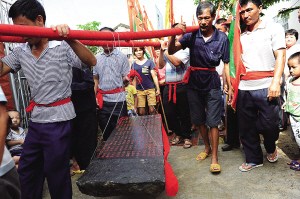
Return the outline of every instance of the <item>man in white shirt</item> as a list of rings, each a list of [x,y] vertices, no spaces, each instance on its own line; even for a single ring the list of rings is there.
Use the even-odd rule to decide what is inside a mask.
[[[277,161],[278,157],[275,143],[279,136],[279,112],[280,108],[278,98],[280,95],[280,84],[285,62],[285,47],[284,30],[282,26],[278,24],[260,19],[260,14],[262,10],[262,4],[261,0],[240,0],[241,9],[240,13],[242,21],[246,24],[246,29],[241,35],[241,42],[243,51],[242,56],[242,60],[246,70],[246,74],[241,77],[238,91],[237,110],[238,117],[240,138],[244,149],[246,160],[239,168],[241,171],[246,172],[263,165],[263,153],[260,144],[260,138],[259,134],[262,134],[264,138],[264,144],[267,154],[267,160],[272,163]]]

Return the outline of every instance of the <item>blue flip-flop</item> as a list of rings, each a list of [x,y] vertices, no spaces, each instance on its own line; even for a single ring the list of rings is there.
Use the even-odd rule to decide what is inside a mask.
[[[263,166],[263,164],[258,164],[252,163],[243,163],[239,168],[239,170],[243,172],[247,172],[253,169]],[[244,168],[243,165],[244,164],[245,164],[246,167],[249,166],[251,166],[249,168]]]
[[[299,162],[296,160],[292,160],[292,161],[287,163],[287,165],[294,166],[295,165],[299,165],[300,163],[300,162]]]
[[[300,171],[300,164],[297,164],[290,166],[290,169],[297,171]]]

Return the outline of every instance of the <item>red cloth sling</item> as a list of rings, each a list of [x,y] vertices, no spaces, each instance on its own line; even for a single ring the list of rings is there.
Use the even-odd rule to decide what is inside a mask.
[[[241,76],[241,80],[255,80],[262,79],[268,77],[274,77],[274,71],[249,71],[251,72],[246,72],[246,74]]]
[[[200,70],[205,71],[216,71],[216,68],[207,68],[197,67],[190,66],[187,70],[182,81],[182,82],[187,84],[189,81],[190,75],[192,71],[196,71]]]
[[[164,161],[165,179],[165,186],[166,194],[169,196],[176,196],[177,193],[179,188],[178,180],[173,170],[171,165],[168,161],[168,156],[170,149],[169,140],[163,125],[161,125],[162,129],[163,148],[164,152]]]
[[[119,88],[118,88],[110,90],[104,91],[98,88],[97,91],[96,99],[98,103],[99,108],[102,109],[103,107],[103,94],[112,94],[119,93],[124,91],[124,89],[125,88],[121,87]]]
[[[36,106],[49,107],[53,107],[58,106],[71,102],[71,98],[70,97],[60,100],[57,101],[49,104],[37,104],[35,101],[31,100],[29,104],[26,108],[26,112],[31,112],[34,108]]]

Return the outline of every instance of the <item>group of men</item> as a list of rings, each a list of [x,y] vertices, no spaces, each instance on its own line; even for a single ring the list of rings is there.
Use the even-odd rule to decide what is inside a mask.
[[[227,35],[215,29],[213,22],[216,15],[215,6],[209,2],[200,2],[197,8],[196,13],[199,26],[199,30],[193,33],[185,33],[177,42],[174,35],[169,39],[167,52],[171,55],[182,49],[189,48],[190,63],[185,76],[182,80],[185,84],[186,94],[189,105],[191,123],[195,125],[200,131],[206,148],[196,158],[202,160],[211,155],[210,171],[218,174],[221,170],[218,158],[218,142],[219,136],[218,125],[221,120],[222,100],[221,83],[216,68],[223,60],[229,103],[232,98],[234,92],[238,92],[237,110],[241,143],[244,149],[246,161],[238,168],[242,171],[248,171],[263,165],[263,155],[260,143],[259,133],[263,133],[268,162],[274,162],[278,159],[275,142],[279,136],[278,121],[280,83],[285,61],[285,50],[284,29],[279,25],[272,22],[266,22],[259,17],[263,7],[261,0],[240,0],[241,9],[240,13],[242,21],[247,27],[241,35],[241,42],[243,49],[242,60],[247,72],[242,78],[238,90],[233,90],[230,80],[229,71],[229,41]],[[100,82],[94,88],[97,93],[97,102],[101,109],[100,113],[103,117],[103,124],[99,125],[109,132],[114,128],[117,118],[126,114],[126,105],[122,82],[130,70],[126,56],[122,57],[116,49],[107,47],[101,55],[96,58],[89,50],[76,40],[50,41],[46,38],[24,38],[27,43],[15,48],[12,53],[3,58],[0,67],[0,77],[10,72],[16,72],[22,68],[30,86],[33,107],[27,135],[18,171],[21,187],[21,198],[42,198],[42,191],[45,177],[47,179],[50,193],[52,198],[72,198],[72,193],[69,168],[71,133],[71,120],[76,117],[71,99],[72,67],[94,66],[94,78]],[[0,157],[2,161],[0,169],[0,181],[4,183],[6,187],[0,186],[1,193],[7,194],[7,198],[19,198],[17,174],[4,145],[3,137],[6,133],[6,126],[7,117],[4,106],[6,100],[0,88]],[[44,27],[46,18],[44,10],[40,3],[35,0],[17,0],[10,8],[9,15],[15,24]],[[52,28],[64,37],[68,37],[69,29],[68,25],[59,25]],[[175,27],[181,28],[185,32],[185,24],[179,24]],[[100,31],[113,31],[109,28],[104,28]],[[174,88],[171,80],[169,89]],[[112,74],[102,77],[105,72]],[[109,121],[115,121],[109,126]],[[95,63],[102,62],[101,66]],[[111,78],[115,74],[117,78]],[[209,131],[211,135],[209,141]]]
[[[261,0],[240,0],[239,2],[241,7],[240,14],[242,22],[246,28],[241,34],[242,56],[242,60],[247,72],[241,78],[238,90],[233,90],[229,73],[229,42],[227,36],[216,30],[212,24],[215,17],[215,7],[209,2],[200,2],[197,8],[196,14],[199,26],[199,30],[195,33],[186,33],[181,40],[175,42],[175,37],[171,37],[169,41],[168,52],[172,54],[181,49],[190,48],[190,66],[188,70],[189,78],[187,85],[187,92],[190,109],[191,120],[194,125],[198,126],[206,148],[196,157],[202,161],[212,154],[210,171],[214,173],[221,171],[221,167],[218,161],[218,142],[219,134],[217,126],[221,119],[221,109],[222,103],[220,84],[220,79],[216,71],[216,66],[218,66],[221,60],[224,62],[224,70],[226,77],[226,87],[228,90],[228,97],[230,103],[234,92],[238,92],[237,105],[236,109],[238,117],[238,129],[245,154],[246,160],[238,169],[245,172],[263,165],[263,155],[260,143],[260,132],[264,138],[264,145],[267,152],[267,160],[270,162],[276,162],[278,157],[275,143],[279,135],[279,111],[280,107],[278,101],[280,94],[280,83],[285,61],[285,36],[283,27],[276,23],[263,21],[260,17],[262,10],[262,4]],[[206,126],[210,127],[211,139],[209,142],[208,132]],[[179,27],[185,32],[185,24],[181,24]]]

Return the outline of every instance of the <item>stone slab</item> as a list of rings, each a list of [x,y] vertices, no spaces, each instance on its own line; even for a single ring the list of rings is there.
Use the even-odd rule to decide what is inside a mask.
[[[78,187],[81,192],[88,195],[102,197],[124,195],[142,195],[157,196],[164,190],[165,186],[163,148],[161,126],[161,119],[160,115],[153,115],[149,116],[144,116],[125,118],[121,119],[115,130],[113,132],[102,148],[98,148],[96,157],[90,164],[83,175],[78,179],[77,184]]]

